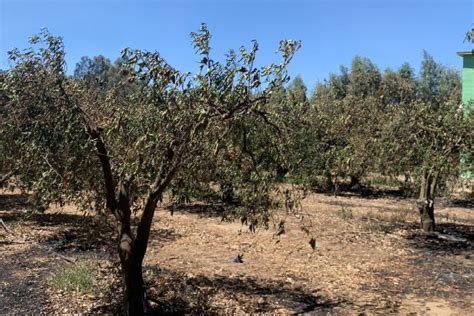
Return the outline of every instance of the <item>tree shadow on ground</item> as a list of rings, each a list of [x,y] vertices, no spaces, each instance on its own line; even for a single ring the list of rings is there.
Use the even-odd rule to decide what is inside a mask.
[[[200,275],[195,276],[149,266],[145,274],[148,286],[148,293],[153,308],[151,314],[155,315],[170,314],[234,313],[264,313],[281,312],[281,308],[291,313],[328,312],[343,302],[333,302],[320,296],[313,291],[280,281],[260,279],[249,277],[238,278],[223,276],[208,277]]]
[[[344,208],[361,208],[361,207],[367,210],[372,210],[384,212],[394,212],[407,209],[406,208],[406,207],[401,208],[403,207],[394,208],[392,204],[392,206],[372,205],[366,205],[362,203],[359,201],[354,201],[350,200],[348,201],[334,200],[331,200],[327,201],[323,201],[322,203],[327,205],[336,206]]]
[[[104,250],[109,250],[114,253],[115,249],[115,234],[113,224],[115,220],[101,215],[71,214],[57,212],[55,213],[47,212],[43,213],[24,211],[23,210],[28,207],[28,195],[24,194],[0,194],[0,217],[6,224],[16,223],[20,223],[20,226],[32,226],[42,229],[54,229],[54,233],[45,235],[34,236],[35,240],[41,244],[57,252],[74,252]],[[180,237],[174,230],[168,229],[152,229],[151,234],[151,239],[156,240],[163,243],[172,241]],[[30,232],[25,232],[28,237]]]
[[[98,251],[101,253],[105,252],[114,257],[116,254],[116,233],[114,228],[105,219],[95,216],[87,216],[73,222],[66,222],[69,224],[55,233],[45,238],[39,240],[39,242],[51,248],[55,251],[62,253],[66,252],[71,253],[76,253],[84,251]],[[152,228],[150,234],[150,242],[157,242],[161,245],[171,242],[181,237],[173,228],[168,229],[162,228],[156,229]],[[55,216],[62,215],[57,213]]]
[[[215,203],[188,203],[190,204],[170,205],[165,208],[172,213],[178,212],[181,213],[193,214],[197,215],[202,218],[205,217],[217,217],[224,218],[229,212],[232,208],[232,206],[227,205],[220,203],[219,204]]]
[[[29,195],[25,194],[0,194],[0,211],[15,211],[25,209],[29,205],[28,203]]]
[[[439,201],[439,205],[443,207],[458,207],[465,208],[474,209],[474,198],[453,198],[451,199],[440,199]]]
[[[397,199],[406,198],[410,196],[410,194],[404,190],[399,188],[391,188],[383,187],[379,188],[364,186],[351,187],[346,185],[343,185],[338,188],[337,194],[334,190],[330,190],[318,187],[312,189],[313,192],[318,193],[324,194],[330,196],[353,197],[358,197],[368,199],[394,198]]]
[[[48,262],[39,260],[42,256],[41,250],[36,247],[28,245],[19,245],[22,247],[20,251],[17,250],[18,245],[14,244],[0,246],[3,253],[0,257],[0,315],[19,315],[38,314],[44,310],[48,296],[44,290],[42,285],[43,279],[47,274]]]
[[[447,223],[440,223],[436,225],[436,233],[432,234],[424,232],[420,230],[412,230],[406,237],[412,247],[418,250],[435,254],[448,256],[473,253],[474,249],[474,227],[470,225]]]
[[[0,194],[0,217],[6,222],[26,221],[41,226],[76,225],[81,222],[89,220],[90,216],[86,216],[79,214],[72,214],[43,212],[38,212],[29,210],[30,205],[29,200],[30,195],[26,194]]]

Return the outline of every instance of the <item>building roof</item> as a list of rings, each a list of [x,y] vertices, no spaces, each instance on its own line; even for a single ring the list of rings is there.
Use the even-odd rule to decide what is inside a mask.
[[[473,50],[467,51],[461,51],[457,52],[457,55],[462,56],[470,55],[474,55],[474,48]]]

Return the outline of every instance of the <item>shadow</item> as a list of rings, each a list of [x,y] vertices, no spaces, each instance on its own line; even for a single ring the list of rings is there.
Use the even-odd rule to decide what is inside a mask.
[[[252,277],[235,278],[223,276],[209,277],[199,275],[191,277],[185,274],[153,267],[148,267],[149,274],[147,279],[148,293],[152,307],[151,315],[176,314],[229,313],[264,313],[281,312],[282,307],[293,313],[306,313],[310,312],[327,313],[340,304],[323,298],[312,291],[280,281],[260,279]],[[219,301],[215,301],[218,296]]]
[[[312,188],[312,192],[317,193],[324,194],[330,196],[353,197],[360,197],[368,199],[391,198],[396,198],[398,199],[411,197],[412,193],[408,192],[402,188],[386,187],[377,187],[367,186],[359,184],[354,186],[352,186],[346,183],[339,184],[336,194],[333,189],[328,189],[323,187],[317,186]]]
[[[445,256],[460,255],[466,253],[473,253],[474,249],[474,226],[460,224],[444,223],[438,223],[435,228],[436,232],[442,234],[440,239],[439,234],[432,234],[426,233],[420,230],[412,230],[406,237],[412,247],[428,254],[433,254]]]
[[[175,229],[171,228],[167,229],[163,228],[156,229],[152,228],[150,234],[150,242],[158,242],[160,246],[163,246],[164,244],[172,242],[182,237],[182,235],[177,233]]]
[[[474,208],[474,199],[450,199],[446,200],[440,200],[440,205],[447,207],[458,207],[472,209]]]
[[[459,224],[445,223],[440,223],[436,225],[436,231],[446,234],[452,235],[466,240],[472,243],[474,242],[474,226],[468,225]]]
[[[114,229],[103,219],[98,217],[77,215],[77,219],[74,215],[66,216],[60,216],[66,214],[55,214],[50,222],[45,225],[63,225],[57,232],[44,238],[39,238],[39,243],[45,245],[55,251],[64,253],[69,252],[99,251],[103,252],[114,253],[116,246]],[[59,224],[62,220],[66,220],[63,224]],[[43,226],[45,222],[40,221]],[[59,217],[54,219],[57,215]]]
[[[8,212],[4,213],[0,216],[6,221],[27,221],[39,226],[75,226],[79,225],[84,222],[88,222],[90,220],[88,216],[77,214],[51,213],[24,212],[13,211]]]
[[[16,211],[21,210],[29,206],[28,202],[29,196],[30,195],[24,194],[0,194],[0,211]]]
[[[39,240],[39,244],[44,244],[48,247],[57,252],[64,253],[75,253],[89,251],[105,254],[106,253],[115,258],[116,252],[116,231],[105,219],[97,216],[85,216],[78,220],[67,222],[66,227],[47,237]],[[174,229],[152,229],[150,233],[150,243],[157,243],[160,247],[181,237]]]
[[[345,196],[349,197],[351,196],[355,196],[370,200],[373,199],[391,198],[398,199],[403,199],[408,197],[404,191],[399,189],[387,188],[382,188],[362,187],[361,189],[355,190],[348,189],[343,191],[338,194],[340,196]]]
[[[336,206],[343,208],[349,208],[347,209],[357,208],[362,208],[366,210],[373,210],[379,212],[395,212],[400,211],[400,207],[393,207],[378,205],[366,205],[362,203],[364,202],[356,201],[353,202],[349,201],[343,201],[335,199],[333,200],[325,201],[321,202],[327,205]]]
[[[419,226],[415,224],[399,221],[383,221],[379,220],[375,221],[368,218],[364,218],[365,223],[364,224],[364,229],[371,232],[378,232],[388,234],[394,233],[396,231],[409,231],[417,229]]]
[[[44,289],[43,283],[49,272],[48,270],[51,260],[45,260],[39,248],[25,244],[9,244],[1,246],[2,252],[2,256],[0,256],[0,294],[0,315],[35,315],[44,314],[47,309],[48,294]]]
[[[412,232],[407,236],[408,244],[412,249],[416,250],[415,255],[409,259],[409,265],[416,268],[416,274],[419,281],[414,284],[425,284],[429,283],[434,285],[430,287],[422,286],[416,290],[418,293],[425,296],[451,297],[459,299],[463,293],[468,293],[472,292],[472,270],[471,263],[474,250],[473,244],[474,238],[472,226],[456,224],[437,224],[436,231],[444,235],[431,234],[425,233],[420,230]],[[455,237],[451,239],[440,239],[439,236],[450,238]]]
[[[223,204],[205,203],[193,203],[191,204],[171,205],[166,207],[166,210],[170,211],[171,213],[178,212],[197,215],[200,217],[219,217],[224,218],[229,211],[229,206]]]
[[[83,221],[87,221],[90,216],[78,214],[50,213],[43,213],[32,211],[27,211],[31,206],[29,202],[29,195],[25,194],[0,194],[0,216],[5,222],[16,221],[26,221],[31,222],[39,226],[77,225]]]

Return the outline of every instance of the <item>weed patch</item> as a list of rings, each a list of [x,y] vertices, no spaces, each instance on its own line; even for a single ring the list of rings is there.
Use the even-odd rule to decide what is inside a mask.
[[[343,208],[337,212],[337,216],[343,220],[350,220],[354,218],[354,216],[352,210],[348,208]]]
[[[47,281],[48,285],[53,288],[60,290],[69,291],[92,292],[95,287],[95,278],[92,272],[91,264],[86,263],[82,262],[83,263],[77,263],[63,267],[59,269],[50,276]]]

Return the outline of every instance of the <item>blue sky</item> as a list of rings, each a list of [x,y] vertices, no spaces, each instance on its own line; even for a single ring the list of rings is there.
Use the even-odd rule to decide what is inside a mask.
[[[197,30],[201,22],[206,22],[213,35],[211,45],[216,58],[222,56],[228,49],[250,44],[251,39],[256,39],[260,45],[259,61],[264,64],[280,60],[275,53],[279,40],[287,38],[302,40],[303,46],[294,59],[289,69],[292,75],[301,74],[310,90],[318,80],[322,80],[331,72],[337,72],[340,64],[348,65],[355,54],[368,57],[382,69],[388,67],[395,68],[408,61],[417,70],[424,49],[431,53],[437,61],[461,69],[461,59],[454,53],[459,50],[472,49],[472,45],[463,42],[464,34],[474,21],[474,0],[331,0],[320,1],[290,0],[220,0],[129,1],[95,0],[0,0],[0,68],[8,68],[7,51],[14,47],[23,48],[27,46],[27,38],[46,26],[53,34],[63,36],[66,45],[68,68],[70,74],[81,56],[102,54],[113,60],[117,58],[121,49],[125,47],[140,48],[159,51],[172,66],[184,71],[195,71],[197,58],[190,43],[189,32]]]

